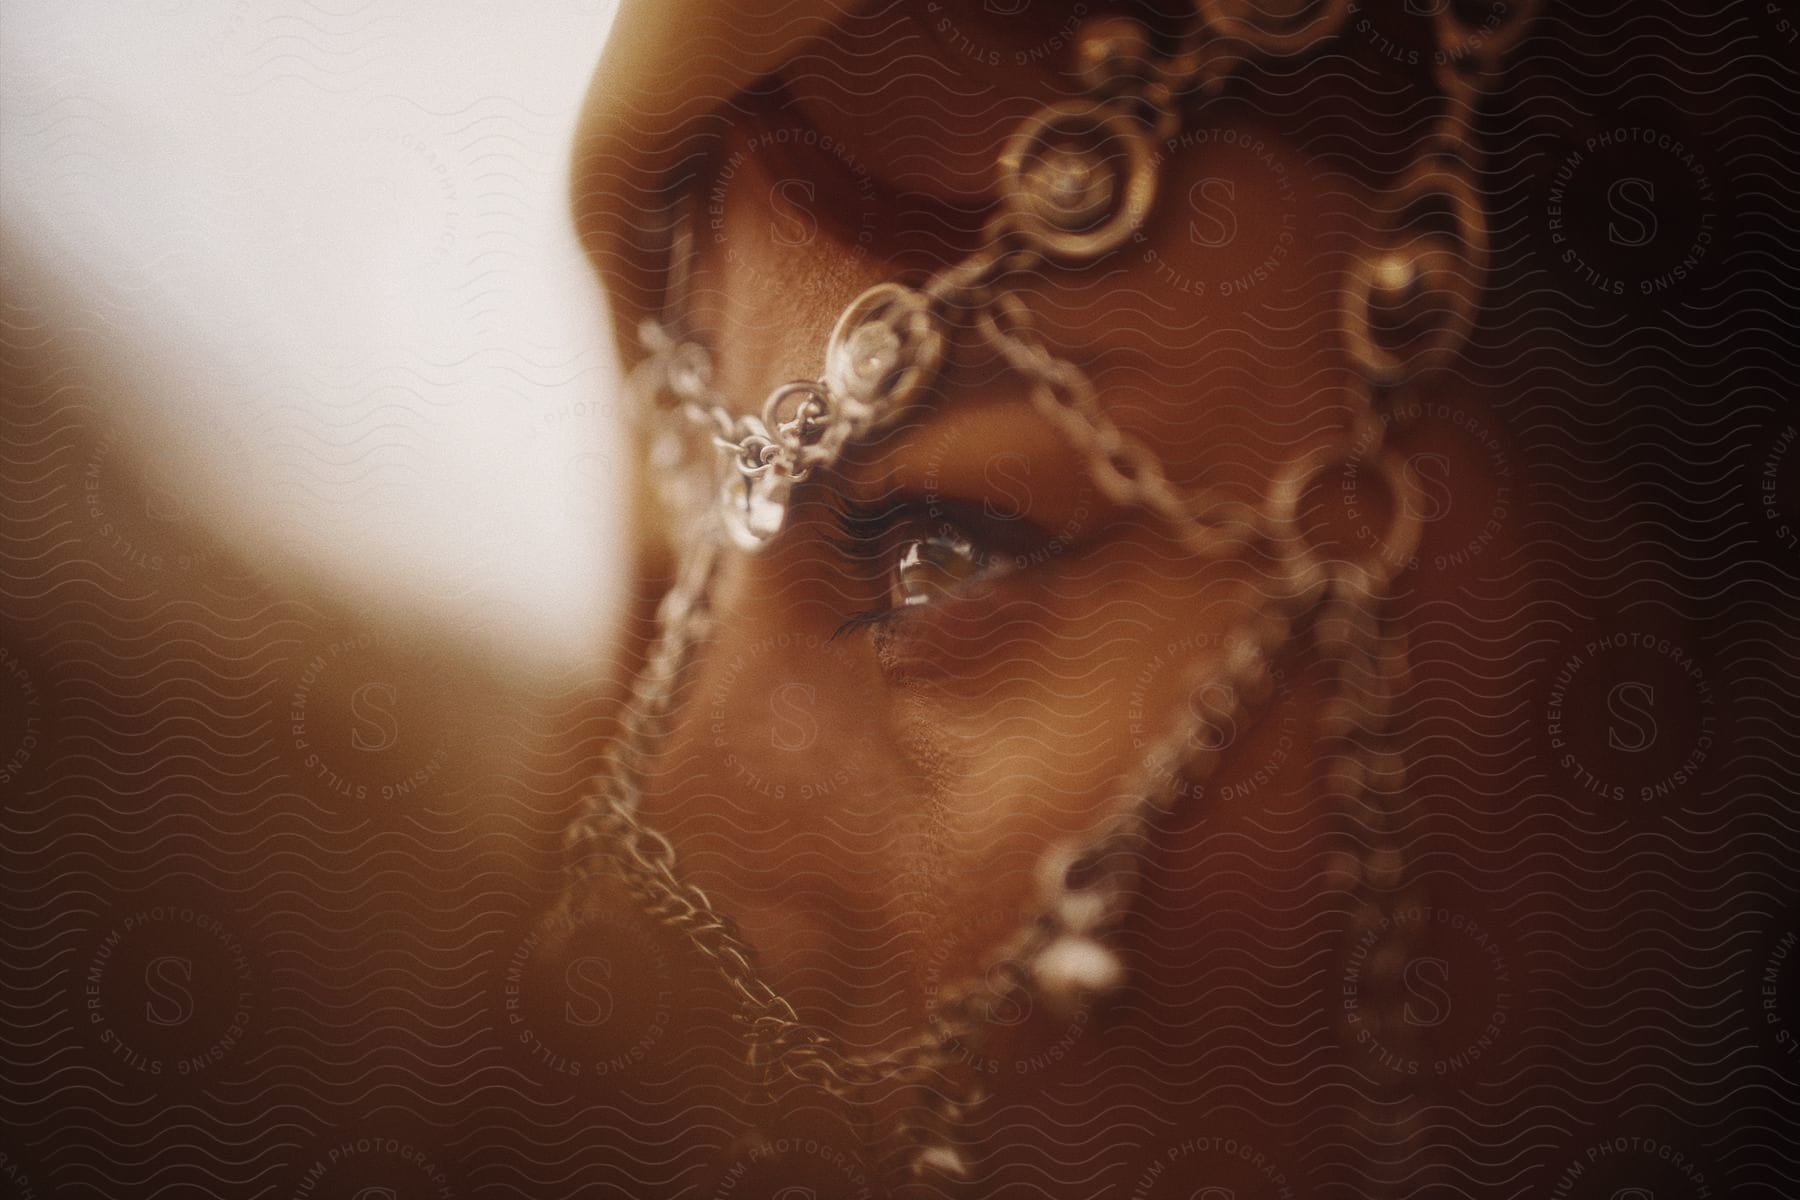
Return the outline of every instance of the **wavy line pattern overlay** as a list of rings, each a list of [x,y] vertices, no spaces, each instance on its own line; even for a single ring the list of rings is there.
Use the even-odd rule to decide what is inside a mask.
[[[130,382],[110,354],[127,295],[166,288],[172,311],[208,229],[287,204],[320,292],[294,300],[295,321],[329,323],[347,270],[305,231],[311,183],[248,153],[159,243],[109,267],[116,287],[73,306],[53,302],[9,245],[0,375],[0,1195],[34,1197],[1776,1200],[1800,1193],[1800,8],[1767,0],[1550,0],[1477,123],[1492,257],[1473,336],[1458,361],[1387,399],[1406,495],[1349,463],[1300,505],[1306,532],[1356,557],[1406,502],[1424,535],[1398,565],[1388,618],[1407,637],[1408,667],[1393,696],[1353,678],[1343,702],[1389,708],[1405,784],[1388,790],[1385,841],[1322,792],[1315,725],[1326,665],[1297,628],[1265,697],[1157,823],[1127,913],[1107,937],[1125,982],[1101,1001],[993,1013],[993,1036],[963,1054],[986,1096],[956,1133],[964,1174],[912,1181],[884,1143],[921,1096],[872,1087],[853,1110],[796,1087],[752,1088],[731,995],[659,915],[605,884],[569,894],[564,838],[621,723],[667,563],[646,501],[635,573],[619,589],[619,660],[503,669],[484,648],[533,616],[509,603],[468,635],[361,611],[320,574],[270,569],[116,414]],[[1005,367],[970,345],[916,419],[796,490],[788,529],[759,557],[731,557],[715,621],[647,765],[646,811],[800,1014],[852,1047],[876,1053],[925,1021],[1016,922],[1052,848],[1087,829],[1268,587],[1267,563],[1185,556],[1143,516],[1115,508],[1033,424]],[[1410,212],[1389,191],[1438,113],[1422,22],[1448,3],[1479,33],[1508,3],[1401,0],[1356,5],[1317,53],[1248,70],[1159,150],[1158,215],[1141,240],[1081,273],[1050,268],[1018,289],[1060,351],[1080,360],[1119,425],[1159,454],[1173,479],[1254,503],[1273,474],[1337,426],[1350,375],[1336,333],[1347,263]],[[443,292],[445,327],[421,319],[377,357],[296,353],[266,370],[214,435],[276,471],[276,541],[359,513],[378,523],[430,476],[426,453],[461,397],[511,397],[521,439],[578,445],[558,487],[573,510],[676,470],[647,446],[573,432],[630,410],[587,347],[534,337],[517,313],[530,259],[518,226],[565,148],[577,162],[573,223],[589,204],[642,209],[642,245],[593,252],[622,295],[646,283],[635,255],[660,233],[665,197],[582,171],[573,113],[544,114],[502,94],[436,109],[391,89],[395,57],[436,44],[380,0],[239,5],[218,19],[212,71],[222,90],[382,113],[391,134],[332,152],[392,210],[394,257],[379,270]],[[1055,78],[1081,19],[1118,8],[1175,28],[1176,0],[880,0],[803,39],[795,13],[753,19],[725,4],[643,88],[654,114],[715,85],[721,102],[682,127],[702,153],[673,159],[698,200],[693,314],[718,347],[718,381],[733,397],[812,373],[832,316],[864,287],[965,254],[986,215],[994,150],[1018,120],[1020,91]],[[130,115],[56,87],[5,90],[6,144],[30,151],[33,186],[69,211],[104,220],[134,166]],[[470,529],[457,569],[432,573],[445,591],[478,593],[509,568],[504,526]],[[907,541],[935,540],[950,575],[890,614],[910,584],[895,574]],[[743,47],[781,39],[793,52],[773,76],[736,83]]]

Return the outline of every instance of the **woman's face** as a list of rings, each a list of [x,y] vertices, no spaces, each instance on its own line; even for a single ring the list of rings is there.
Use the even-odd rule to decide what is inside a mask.
[[[731,554],[714,600],[717,620],[654,768],[644,814],[671,838],[690,876],[743,925],[769,979],[805,1017],[870,1050],[917,1025],[938,987],[968,976],[1029,911],[1047,851],[1087,836],[1130,801],[1148,748],[1171,728],[1226,639],[1258,618],[1257,564],[1192,557],[1160,518],[1111,502],[1089,477],[1086,453],[1032,406],[1025,385],[972,336],[957,336],[931,398],[908,420],[796,491],[787,528],[761,555]],[[1340,431],[1359,382],[1337,339],[1340,294],[1352,251],[1366,244],[1383,177],[1407,165],[1406,145],[1370,133],[1420,98],[1415,81],[1353,46],[1343,72],[1252,79],[1248,99],[1209,100],[1159,152],[1157,204],[1139,239],[1083,270],[1041,269],[1014,284],[1043,340],[1088,372],[1117,427],[1148,445],[1172,482],[1193,495],[1261,504],[1277,470]],[[797,60],[776,89],[743,100],[704,193],[690,316],[716,354],[716,385],[745,413],[781,381],[816,377],[837,314],[867,286],[897,277],[912,280],[975,246],[1001,141],[1019,116],[1074,87],[1056,71],[1071,22],[1032,5],[1028,19],[999,20],[976,7],[916,2],[845,22],[828,46]],[[1222,768],[1209,781],[1175,781],[1175,803],[1146,885],[1181,917],[1184,945],[1125,954],[1136,986],[1178,994],[1186,970],[1253,925],[1258,904],[1305,905],[1330,864],[1314,838],[1248,872],[1199,866],[1198,840],[1304,828],[1318,815],[1308,791],[1309,664],[1282,660],[1268,704],[1232,734]],[[1387,500],[1376,483],[1329,485],[1332,536],[1367,539]],[[1018,1023],[1018,1055],[1057,1037],[1066,1019]]]

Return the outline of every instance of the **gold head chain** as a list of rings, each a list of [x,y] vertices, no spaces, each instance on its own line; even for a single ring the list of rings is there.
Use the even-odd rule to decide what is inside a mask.
[[[1384,600],[1421,534],[1410,482],[1385,437],[1395,389],[1457,358],[1478,312],[1489,253],[1486,215],[1477,188],[1476,109],[1538,5],[1513,2],[1501,19],[1470,25],[1452,2],[1438,6],[1434,73],[1443,105],[1414,163],[1386,197],[1383,237],[1355,263],[1340,313],[1340,336],[1361,380],[1340,438],[1278,469],[1259,507],[1174,486],[1149,448],[1113,424],[1086,373],[1037,337],[1021,299],[1006,286],[1042,263],[1081,267],[1120,250],[1142,228],[1157,196],[1156,143],[1178,135],[1185,109],[1222,91],[1243,62],[1309,54],[1341,30],[1352,0],[1303,0],[1275,7],[1244,0],[1197,0],[1193,36],[1160,54],[1141,25],[1123,16],[1089,20],[1075,42],[1082,96],[1046,105],[1023,120],[997,157],[997,204],[979,249],[914,286],[887,281],[862,293],[840,315],[825,349],[820,377],[777,386],[756,413],[742,413],[713,390],[710,353],[686,334],[679,301],[692,227],[673,240],[669,312],[640,328],[647,355],[631,373],[667,500],[689,520],[680,571],[658,610],[658,636],[629,699],[624,727],[584,813],[570,828],[575,886],[604,875],[714,966],[737,1001],[749,1060],[766,1087],[797,1079],[854,1105],[874,1086],[916,1085],[924,1096],[895,1145],[913,1174],[958,1177],[967,1172],[955,1135],[982,1091],[965,1066],[997,1015],[1032,997],[1065,1011],[1121,987],[1126,974],[1109,941],[1139,876],[1153,820],[1173,804],[1181,781],[1205,781],[1217,767],[1231,730],[1264,705],[1273,688],[1270,662],[1300,633],[1330,668],[1313,729],[1321,779],[1350,833],[1358,928],[1375,928],[1403,900],[1396,814],[1405,772],[1389,726],[1407,668],[1406,638],[1385,619]],[[1253,549],[1274,564],[1259,609],[1184,669],[1188,703],[1141,763],[1137,780],[1091,838],[1054,847],[1040,866],[1037,903],[979,972],[937,994],[925,1024],[880,1053],[854,1055],[765,982],[754,953],[703,891],[684,878],[671,843],[638,814],[646,770],[671,725],[678,684],[711,630],[713,585],[727,544],[752,555],[782,533],[795,485],[834,466],[848,446],[906,418],[930,393],[951,326],[967,322],[1029,386],[1031,404],[1084,454],[1093,483],[1117,504],[1142,508],[1169,527],[1189,554],[1209,561]],[[1373,551],[1347,561],[1309,543],[1301,527],[1302,498],[1325,471],[1362,469],[1386,483],[1393,518]],[[1420,314],[1403,345],[1383,339],[1391,314]],[[686,430],[697,429],[717,448],[713,463],[697,462]],[[1369,1119],[1395,1131],[1372,1095]]]

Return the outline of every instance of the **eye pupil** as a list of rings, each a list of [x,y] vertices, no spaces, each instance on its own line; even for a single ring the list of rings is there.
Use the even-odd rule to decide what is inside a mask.
[[[894,563],[892,585],[892,601],[895,606],[915,606],[929,603],[955,590],[980,573],[982,565],[975,547],[965,539],[953,537],[933,537],[911,540],[901,545]]]

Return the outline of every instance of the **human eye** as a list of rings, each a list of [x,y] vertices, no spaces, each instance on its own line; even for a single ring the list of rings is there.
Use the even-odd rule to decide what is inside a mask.
[[[967,538],[952,531],[920,538],[911,538],[901,544],[889,569],[889,607],[895,609],[916,606],[953,599],[992,572],[991,556]]]
[[[934,497],[895,495],[872,501],[840,498],[832,505],[839,536],[833,539],[852,564],[852,573],[862,580],[873,603],[844,622],[833,636],[951,605],[994,600],[993,585],[1020,572],[1042,556],[1036,550],[1052,541],[1050,534],[1026,520],[997,521],[985,515],[981,506]]]

